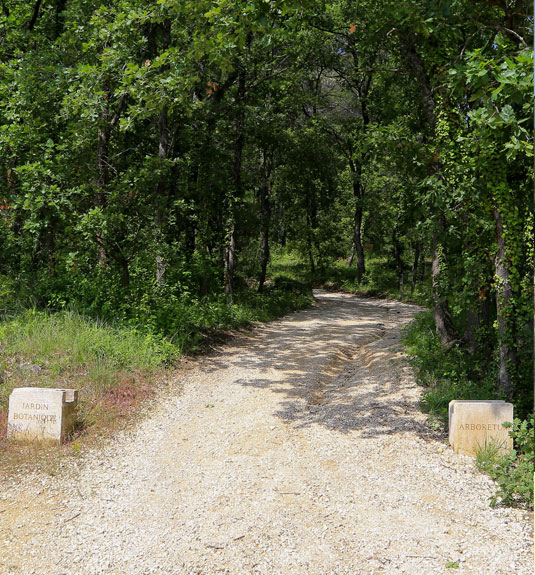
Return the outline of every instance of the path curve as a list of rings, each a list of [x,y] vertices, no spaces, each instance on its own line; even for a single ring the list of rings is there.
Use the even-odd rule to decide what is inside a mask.
[[[474,471],[472,460],[452,453],[442,438],[430,431],[416,405],[420,392],[400,350],[400,331],[418,309],[397,302],[318,292],[316,306],[255,329],[205,357],[187,362],[146,418],[103,448],[71,461],[69,471],[55,478],[39,473],[0,481],[0,573],[24,575],[274,574],[339,575],[472,573],[478,575],[529,575],[532,571],[531,522],[521,510],[489,508],[492,481]],[[458,560],[460,568],[455,571],[444,566]]]

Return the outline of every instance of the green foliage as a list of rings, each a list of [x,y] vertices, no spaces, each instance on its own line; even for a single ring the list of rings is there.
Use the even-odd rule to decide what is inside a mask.
[[[229,330],[260,321],[268,321],[291,311],[307,307],[312,301],[311,292],[306,286],[295,281],[277,277],[273,286],[267,289],[265,294],[259,294],[249,289],[245,288],[236,292],[233,303],[229,303],[223,295],[215,296],[206,296],[202,298],[186,297],[178,298],[168,294],[155,295],[151,298],[145,297],[132,308],[128,323],[167,337],[182,354],[197,349],[208,336],[216,331]]]
[[[214,333],[246,326],[259,321],[267,321],[294,310],[306,307],[313,302],[309,287],[289,278],[279,277],[263,296],[247,288],[239,292],[232,305],[222,296],[185,301],[162,296],[143,300],[133,309],[126,320],[110,322],[97,320],[73,311],[50,312],[24,311],[0,322],[0,412],[7,412],[7,402],[13,388],[24,386],[57,387],[74,387],[80,391],[79,427],[83,429],[95,425],[101,426],[105,422],[121,415],[121,403],[126,403],[125,409],[148,394],[155,377],[174,365],[181,354],[195,350]],[[0,436],[0,445],[6,439]]]
[[[442,346],[434,328],[434,320],[431,312],[423,312],[406,328],[404,342],[407,352],[416,371],[418,383],[424,387],[421,402],[421,409],[429,414],[431,423],[447,429],[448,419],[448,405],[451,400],[488,399],[494,398],[496,393],[494,384],[496,366],[486,364],[483,358],[475,354],[468,355],[459,347],[446,348]]]
[[[430,425],[442,429],[447,429],[449,401],[454,400],[499,399],[494,384],[496,367],[486,365],[480,356],[467,354],[457,347],[447,349],[442,346],[434,329],[434,322],[431,312],[423,312],[405,330],[404,343],[417,374],[417,380],[424,388],[421,401],[421,409],[429,415]],[[533,415],[527,420],[516,419],[509,433],[513,437],[515,449],[509,455],[501,455],[500,446],[492,444],[484,445],[477,455],[476,462],[478,469],[489,474],[497,483],[498,489],[491,502],[495,505],[498,500],[507,505],[526,503],[533,506],[533,474],[534,470]]]
[[[486,446],[477,453],[476,464],[480,470],[487,473],[496,481],[498,488],[496,495],[491,499],[491,504],[495,505],[500,502],[506,505],[515,505],[526,504],[533,510],[534,496],[533,478],[535,470],[534,439],[534,419],[532,414],[528,420],[515,419],[509,433],[514,442],[514,448],[509,454],[503,455],[494,445]]]

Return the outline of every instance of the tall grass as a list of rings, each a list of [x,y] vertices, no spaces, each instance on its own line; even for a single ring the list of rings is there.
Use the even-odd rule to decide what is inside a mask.
[[[107,325],[74,312],[63,312],[52,314],[44,312],[27,311],[14,318],[0,323],[0,419],[4,419],[9,396],[13,388],[27,386],[75,388],[80,391],[79,426],[84,427],[94,424],[100,418],[95,415],[102,411],[102,405],[108,405],[109,417],[120,415],[117,408],[130,406],[149,393],[151,378],[167,363],[171,362],[177,355],[177,348],[162,338],[140,333],[136,330]]]

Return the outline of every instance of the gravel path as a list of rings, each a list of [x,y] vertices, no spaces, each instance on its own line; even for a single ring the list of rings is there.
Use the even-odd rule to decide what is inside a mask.
[[[0,573],[57,575],[240,574],[323,575],[472,573],[478,575],[519,575],[532,573],[531,523],[528,514],[518,510],[489,508],[492,481],[474,471],[472,460],[452,453],[443,440],[425,426],[425,417],[416,409],[419,391],[399,349],[400,329],[417,311],[413,306],[382,300],[365,300],[346,295],[317,292],[317,306],[255,329],[206,357],[187,362],[144,419],[104,447],[72,460],[67,471],[56,477],[37,473],[25,477],[3,478],[0,484]],[[445,568],[449,561],[459,561],[459,570]]]

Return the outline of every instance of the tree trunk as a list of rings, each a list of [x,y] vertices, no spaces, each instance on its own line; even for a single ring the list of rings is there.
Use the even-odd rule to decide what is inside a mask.
[[[112,93],[110,80],[107,76],[103,82],[104,101],[99,118],[97,133],[97,156],[96,160],[98,173],[96,203],[97,207],[104,209],[107,204],[107,194],[109,182],[109,148],[112,131],[119,119],[126,101],[126,94],[120,97],[115,114],[111,118],[110,107],[110,101]],[[102,231],[98,230],[96,239],[99,246],[98,265],[106,265],[108,260],[108,256],[106,252]]]
[[[155,259],[156,267],[156,281],[159,286],[163,285],[165,281],[166,263],[165,257],[163,251],[163,240],[164,236],[163,229],[164,207],[167,198],[168,190],[168,179],[165,169],[159,178],[154,205],[154,219],[155,231],[156,253]],[[164,168],[164,164],[168,157],[169,146],[168,139],[169,135],[168,124],[168,113],[167,106],[163,106],[160,112],[159,119],[159,144],[158,155],[161,161],[161,168]]]
[[[498,325],[499,359],[498,389],[506,399],[511,399],[513,387],[512,378],[512,371],[516,362],[516,355],[514,349],[512,328],[510,324],[509,317],[513,294],[509,270],[507,266],[506,249],[502,217],[500,211],[495,207],[494,212],[496,227],[497,251],[495,261],[497,321]]]
[[[224,254],[225,259],[224,266],[224,272],[225,292],[228,302],[232,304],[233,292],[233,287],[235,264],[235,225],[233,221],[229,231],[227,243],[225,247]]]
[[[162,286],[165,282],[165,276],[167,265],[164,252],[165,251],[164,240],[164,222],[165,208],[168,202],[169,190],[169,176],[166,163],[169,156],[169,130],[168,107],[166,102],[161,107],[158,122],[159,137],[158,144],[158,157],[160,161],[159,165],[160,171],[153,208],[154,218],[156,252],[155,256],[156,276],[156,281],[157,285]],[[159,27],[153,27],[153,33],[149,36],[151,50],[156,57],[157,51],[157,38],[156,33],[158,29],[162,32],[162,50],[164,51],[170,46],[171,40],[171,25],[169,21],[163,21]],[[163,71],[168,69],[168,64],[161,70]]]
[[[404,282],[404,275],[405,267],[404,263],[402,259],[402,246],[398,239],[397,232],[397,228],[395,225],[392,232],[392,240],[394,252],[394,256],[396,265],[396,273],[398,281],[398,288],[401,292]]]
[[[310,215],[307,210],[307,217],[306,215],[307,223],[307,235],[306,233],[307,250],[309,258],[311,274],[314,275],[316,270],[315,261],[314,261],[312,236],[311,223]]]
[[[105,209],[107,202],[106,196],[109,177],[109,143],[111,134],[110,125],[110,113],[109,109],[110,89],[110,82],[108,77],[104,81],[104,101],[100,115],[97,133],[98,138],[97,147],[97,169],[98,175],[96,204],[98,208]],[[97,264],[101,266],[107,265],[108,257],[104,244],[104,239],[101,230],[97,230],[98,255]]]
[[[443,275],[441,269],[444,263],[445,255],[439,242],[439,237],[445,229],[442,215],[437,218],[433,241],[432,285],[433,289],[434,314],[437,332],[443,345],[452,345],[458,339],[453,326],[446,297],[442,293]],[[398,36],[403,56],[416,77],[420,91],[423,109],[429,129],[429,137],[432,142],[436,136],[436,119],[432,85],[424,63],[416,50],[410,33],[404,33],[398,29]],[[439,156],[435,154],[430,170],[433,175],[440,172]]]
[[[478,295],[478,300],[476,309],[470,308],[467,313],[466,325],[463,339],[466,343],[469,353],[476,353],[480,351],[481,346],[477,336],[480,330],[490,327],[490,312],[491,304],[490,289],[487,287],[479,290],[479,286],[474,284],[474,290]]]
[[[286,246],[287,235],[287,231],[286,226],[283,220],[284,216],[284,207],[282,202],[278,202],[277,219],[277,241],[282,247]]]
[[[443,264],[443,247],[439,241],[438,232],[435,232],[433,236],[432,284],[432,291],[434,307],[434,315],[436,330],[440,340],[443,345],[451,346],[458,338],[452,322],[447,301],[442,294],[441,284],[443,275],[441,268]]]
[[[228,301],[231,303],[234,289],[234,283],[236,260],[236,202],[241,198],[242,192],[241,172],[242,166],[242,158],[245,139],[245,105],[246,83],[245,71],[242,69],[238,76],[238,88],[236,100],[238,111],[236,121],[236,133],[234,147],[234,155],[232,171],[232,176],[234,189],[227,201],[227,239],[224,251],[224,275],[225,293]]]
[[[362,229],[363,211],[362,204],[363,192],[361,179],[362,175],[362,167],[361,163],[350,160],[349,164],[353,179],[353,189],[355,204],[353,232],[352,251],[348,264],[350,266],[352,265],[355,253],[357,257],[356,265],[357,269],[357,280],[360,284],[365,273],[365,257],[362,242]]]
[[[55,38],[57,39],[62,33],[64,29],[64,24],[65,20],[64,13],[66,6],[66,0],[57,0],[56,4],[55,17]]]
[[[479,321],[480,319],[478,313],[474,309],[470,308],[467,311],[466,325],[464,333],[463,338],[467,345],[467,348],[470,353],[476,353],[479,347],[476,335],[478,330],[480,326]]]
[[[128,288],[130,285],[130,280],[129,263],[127,259],[125,258],[120,259],[121,271],[122,284],[124,288]]]
[[[412,268],[411,294],[414,293],[418,278],[419,261],[421,252],[421,248],[422,246],[421,241],[417,241],[414,247],[414,256]]]
[[[258,293],[262,293],[265,281],[270,256],[269,241],[269,232],[271,220],[271,209],[270,188],[271,166],[267,160],[265,151],[261,152],[261,183],[259,191],[260,210],[261,218],[261,269],[258,288]]]

